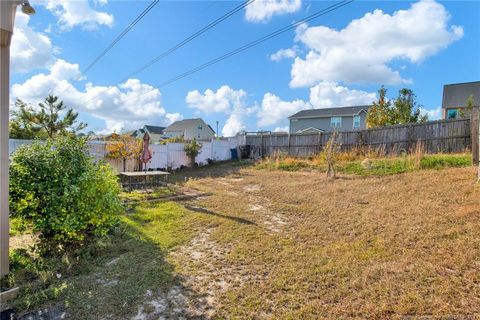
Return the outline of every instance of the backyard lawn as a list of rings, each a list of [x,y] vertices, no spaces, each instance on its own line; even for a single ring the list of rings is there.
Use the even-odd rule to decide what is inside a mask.
[[[180,202],[156,201],[135,193],[114,234],[81,250],[83,255],[74,262],[63,256],[54,262],[41,264],[21,249],[23,242],[11,253],[14,261],[13,281],[24,285],[14,305],[26,312],[48,306],[57,313],[65,312],[69,319],[129,319],[192,318],[278,319],[439,317],[457,319],[480,317],[480,185],[476,184],[476,171],[473,167],[418,170],[400,174],[366,176],[362,174],[352,175],[345,170],[335,179],[326,179],[325,173],[309,168],[296,171],[274,170],[266,164],[262,167],[227,163],[184,173],[191,179],[177,178],[185,186],[211,195]],[[178,190],[156,191],[159,196],[170,195]]]

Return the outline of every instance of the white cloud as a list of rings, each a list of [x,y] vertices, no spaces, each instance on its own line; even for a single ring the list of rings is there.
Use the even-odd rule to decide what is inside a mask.
[[[442,118],[442,109],[440,106],[432,109],[420,108],[421,113],[423,114],[427,114],[428,116],[428,120],[438,120]]]
[[[225,136],[235,136],[238,132],[246,129],[246,118],[253,113],[257,109],[254,107],[247,107],[246,100],[247,94],[243,89],[236,90],[231,88],[227,85],[224,85],[215,91],[210,89],[205,90],[203,94],[197,90],[189,91],[186,97],[186,101],[189,106],[190,107],[206,114],[215,113],[225,113],[229,116],[222,130],[222,134]]]
[[[289,126],[285,126],[281,127],[277,127],[272,131],[277,132],[289,132]]]
[[[232,113],[228,119],[227,120],[222,130],[222,135],[228,137],[234,136],[239,132],[240,132],[246,129],[246,126],[243,117],[244,116],[240,113]]]
[[[310,50],[304,59],[297,57],[293,64],[291,72],[292,79],[290,85],[294,87],[310,86],[321,80],[340,81],[347,83],[372,83],[397,84],[410,83],[411,80],[403,78],[398,70],[394,70],[389,64],[396,59],[403,59],[414,63],[418,63],[435,54],[463,36],[463,27],[448,24],[450,16],[444,6],[432,0],[424,0],[413,4],[408,10],[399,10],[391,15],[379,10],[365,14],[362,18],[351,21],[344,29],[338,31],[334,29],[322,26],[309,27],[304,25],[297,29],[296,40],[302,42]]]
[[[258,126],[267,126],[275,124],[285,119],[289,116],[301,110],[311,108],[311,106],[309,103],[302,100],[286,101],[281,100],[279,97],[271,93],[266,93],[263,98],[262,102],[261,107],[257,115],[258,117]]]
[[[288,58],[295,58],[297,55],[297,47],[293,47],[295,48],[281,49],[274,53],[270,55],[270,60],[277,62],[283,59]]]
[[[36,69],[46,68],[49,64],[53,63],[54,59],[53,55],[54,49],[50,39],[44,34],[37,32],[28,25],[30,18],[29,16],[22,14],[17,14],[13,38],[12,36],[11,53],[11,69],[12,73],[19,72],[27,72]]]
[[[95,86],[91,83],[86,84],[84,90],[79,90],[72,85],[71,81],[76,80],[80,74],[79,66],[62,60],[58,60],[50,68],[48,73],[36,74],[21,84],[13,84],[12,89],[12,95],[35,105],[49,94],[59,95],[66,105],[73,108],[77,111],[87,113],[105,121],[108,131],[120,131],[120,129],[128,130],[140,127],[147,123],[162,125],[167,125],[176,119],[181,119],[181,115],[177,113],[167,113],[161,103],[161,94],[159,90],[136,79],[129,79],[124,83],[117,86]]]
[[[166,113],[165,117],[167,118],[169,123],[167,124],[170,124],[176,121],[183,120],[184,118],[182,114],[178,113]]]
[[[113,26],[114,18],[111,14],[93,9],[88,0],[77,0],[73,1],[69,0],[46,0],[46,2],[42,2],[46,7],[49,10],[58,18],[58,22],[62,30],[69,30],[74,27],[79,26],[86,30],[93,30],[103,25],[109,27]],[[107,1],[104,0],[97,2],[97,5],[103,5],[107,3]]]
[[[371,93],[359,90],[353,90],[343,86],[341,86],[334,82],[328,81],[323,81],[310,89],[310,103],[315,108],[324,108],[348,106],[361,105],[368,105],[375,101],[377,97],[376,93]]]
[[[210,89],[205,90],[204,94],[201,94],[198,90],[194,90],[187,93],[186,101],[189,106],[190,107],[207,114],[218,112],[227,112],[238,106],[243,104],[246,96],[246,92],[242,90],[235,90],[226,85],[224,85],[215,92]]]
[[[296,11],[300,10],[302,4],[302,0],[257,0],[246,7],[245,17],[247,21],[254,22],[267,22],[275,15],[279,15],[296,12]]]

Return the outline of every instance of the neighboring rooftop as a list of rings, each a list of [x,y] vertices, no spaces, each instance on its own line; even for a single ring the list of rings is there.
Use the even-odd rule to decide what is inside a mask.
[[[203,124],[207,124],[200,118],[196,118],[192,119],[186,119],[173,122],[170,126],[166,127],[164,131],[168,132],[169,131],[183,131],[190,126],[194,125]],[[206,125],[214,132],[215,132],[211,127],[210,125]]]
[[[144,125],[144,129],[145,127],[148,131],[149,132],[155,134],[163,134],[163,132],[166,127],[155,126],[151,125]]]
[[[471,94],[474,98],[474,104],[479,107],[480,103],[480,81],[475,81],[473,82],[457,83],[444,85],[443,90],[442,108],[457,107],[465,107],[466,101]]]
[[[314,118],[321,117],[344,116],[350,116],[357,115],[363,111],[367,112],[370,107],[369,105],[363,105],[361,106],[352,106],[329,108],[313,109],[309,109],[300,111],[293,115],[289,117],[289,119],[294,118]]]

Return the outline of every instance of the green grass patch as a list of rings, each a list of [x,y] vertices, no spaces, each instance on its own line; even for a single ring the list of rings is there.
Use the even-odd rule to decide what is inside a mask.
[[[123,192],[119,195],[123,201],[142,201],[159,198],[171,196],[175,195],[177,193],[176,189],[172,186],[165,187],[158,187],[153,189],[147,190],[134,190],[130,192]]]
[[[412,171],[416,168],[414,168],[413,160],[405,157],[403,158],[394,158],[380,159],[372,160],[370,168],[367,168],[362,165],[360,161],[341,163],[337,166],[338,170],[345,173],[365,176],[370,175],[377,175],[375,176],[398,174]]]
[[[439,154],[437,155],[425,155],[421,160],[420,164],[422,169],[439,169],[451,167],[466,167],[472,165],[472,158],[471,154]]]
[[[422,169],[438,169],[458,167],[466,167],[471,165],[472,157],[470,154],[436,154],[434,155],[424,155],[418,164],[414,156],[396,157],[376,159],[370,159],[370,166],[363,166],[361,160],[347,161],[338,161],[336,165],[337,170],[344,173],[365,176],[380,176],[404,173]],[[325,164],[314,159],[289,158],[283,159],[267,159],[257,164],[255,168],[259,170],[273,170],[296,171],[306,168],[325,171]]]
[[[39,257],[28,249],[15,249],[10,252],[11,272],[2,283],[3,288],[18,286],[22,290],[12,305],[21,312],[35,310],[45,305],[61,305],[67,309],[68,319],[84,319],[87,314],[89,319],[124,318],[133,315],[137,310],[137,306],[145,297],[147,290],[155,291],[172,285],[176,281],[172,273],[173,268],[165,259],[166,254],[175,247],[186,243],[192,238],[208,218],[204,215],[189,211],[179,204],[172,202],[151,204],[142,204],[135,207],[132,213],[121,216],[119,224],[112,233],[105,237],[94,240],[81,248],[60,256]]]

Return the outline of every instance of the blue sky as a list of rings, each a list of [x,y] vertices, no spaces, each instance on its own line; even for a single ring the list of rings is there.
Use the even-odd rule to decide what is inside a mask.
[[[405,87],[413,89],[424,109],[433,118],[439,117],[443,84],[480,80],[480,1],[357,1],[190,76],[160,88],[161,83],[227,52],[335,3],[331,1],[273,0],[257,0],[249,6],[131,79],[125,78],[142,65],[241,3],[237,1],[161,1],[102,59],[86,75],[80,72],[150,3],[146,1],[80,0],[72,1],[30,0],[38,13],[30,18],[18,13],[12,47],[12,98],[20,98],[35,104],[48,94],[55,94],[80,113],[80,118],[89,124],[88,129],[100,133],[135,129],[145,124],[165,125],[182,118],[203,117],[213,128],[218,120],[221,133],[231,136],[240,130],[286,130],[288,116],[302,109],[331,107],[370,103],[382,83],[388,88],[390,97],[394,98],[399,89]]]

